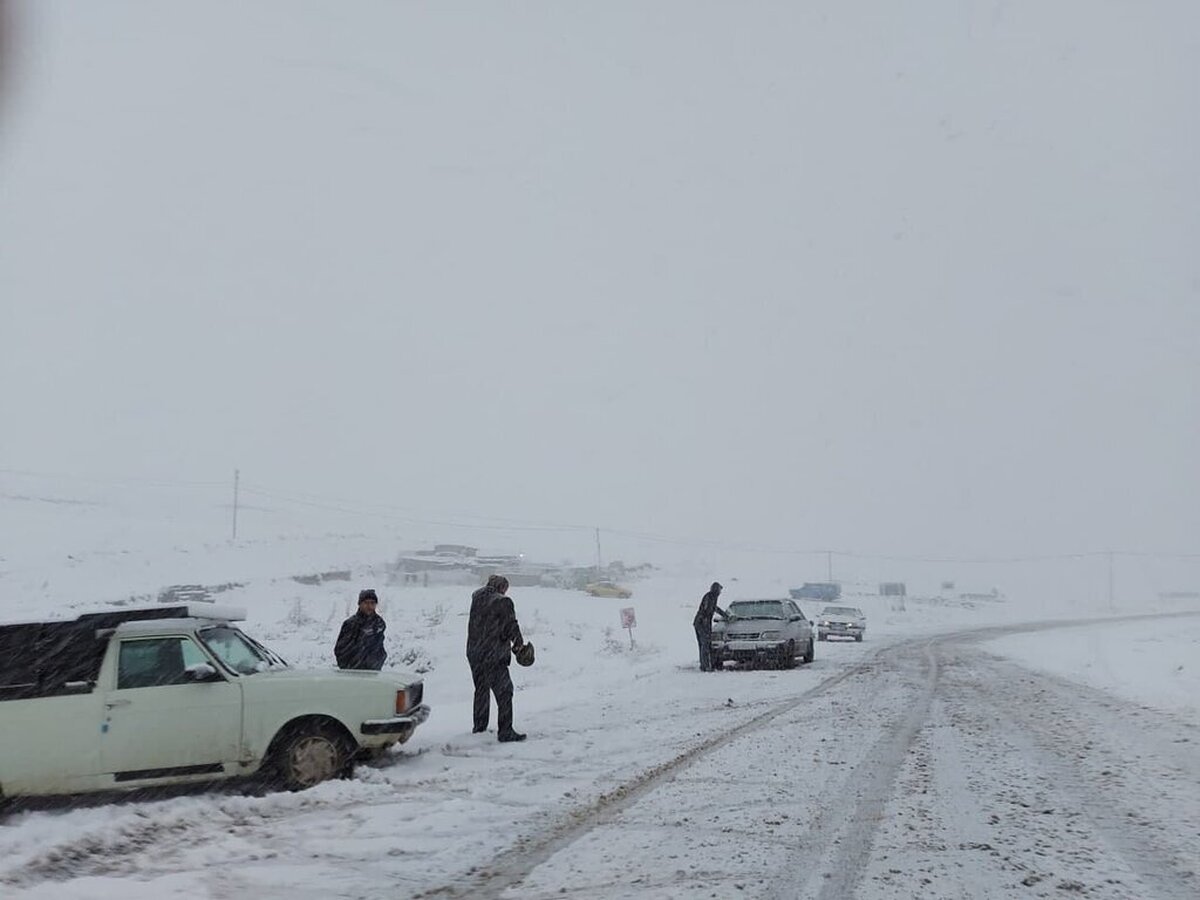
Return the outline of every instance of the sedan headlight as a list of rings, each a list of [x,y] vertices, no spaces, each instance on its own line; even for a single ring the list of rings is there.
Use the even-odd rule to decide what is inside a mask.
[[[782,633],[778,631],[766,631],[761,633],[761,639],[768,640],[779,639]]]

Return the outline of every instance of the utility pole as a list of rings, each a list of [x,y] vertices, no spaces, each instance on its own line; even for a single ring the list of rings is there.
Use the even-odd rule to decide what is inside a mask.
[[[827,579],[828,583],[833,583],[833,568],[832,564],[833,552],[826,550],[827,560]]]
[[[602,567],[602,561],[600,537],[600,530],[597,526],[595,529],[595,534],[597,557],[597,578],[599,578]]]
[[[1108,605],[1110,610],[1115,610],[1114,573],[1114,551],[1107,551],[1108,567]]]
[[[238,506],[239,480],[240,474],[239,470],[235,469],[234,483],[233,488],[233,502],[232,525],[232,539],[236,541],[237,535],[237,522]]]

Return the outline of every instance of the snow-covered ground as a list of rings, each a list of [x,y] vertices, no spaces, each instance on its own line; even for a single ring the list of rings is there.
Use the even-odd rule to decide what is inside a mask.
[[[1166,710],[1179,710],[1195,714],[1200,712],[1200,619],[1152,619],[1056,631],[1048,633],[1007,637],[988,644],[987,648],[1031,668],[1089,685],[1127,700]]]
[[[977,646],[971,630],[1023,622],[1091,618],[1106,611],[1034,596],[971,603],[910,597],[902,611],[881,597],[855,597],[869,619],[867,642],[819,642],[814,664],[790,671],[697,672],[691,615],[712,573],[667,571],[635,584],[631,600],[600,599],[564,589],[513,589],[518,615],[539,656],[534,668],[514,667],[516,724],[530,735],[521,746],[470,733],[471,683],[463,652],[470,586],[397,585],[389,574],[399,538],[390,534],[282,535],[270,540],[198,542],[132,528],[89,543],[85,528],[57,547],[40,538],[10,542],[0,580],[0,619],[70,614],[105,603],[151,598],[164,584],[231,584],[219,601],[247,608],[246,628],[299,666],[331,666],[333,634],[361,585],[377,587],[388,629],[389,666],[422,672],[433,716],[406,746],[379,764],[360,766],[353,777],[297,794],[244,795],[236,788],[127,801],[49,802],[15,812],[0,823],[0,893],[6,898],[286,898],[459,896],[696,897],[724,896],[907,897],[919,882],[928,897],[1019,895],[1029,884],[1084,885],[1097,896],[1196,895],[1173,886],[1194,853],[1195,745],[1198,716],[1188,701],[1199,624],[1186,618],[1015,633]],[[1121,843],[1123,820],[1080,824],[1113,796],[1083,787],[1030,812],[1046,778],[1066,791],[1060,756],[1078,733],[1094,734],[1096,771],[1120,772],[1128,784],[1113,808],[1133,797],[1141,837]],[[782,595],[794,580],[765,571],[727,579],[726,599]],[[998,652],[1091,686],[1083,701],[1072,686],[999,661]],[[1095,689],[1174,709],[1169,725],[1157,719]],[[296,576],[350,569],[350,580],[305,585]],[[638,612],[633,644],[619,625],[624,605]],[[1144,717],[1143,732],[1106,733],[1135,713]],[[1132,772],[1123,753],[1137,754],[1145,774]],[[1074,718],[1059,734],[1055,709]]]

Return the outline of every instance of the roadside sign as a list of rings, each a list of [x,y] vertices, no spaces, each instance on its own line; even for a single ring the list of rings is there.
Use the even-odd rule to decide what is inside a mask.
[[[631,648],[634,646],[634,642],[632,633],[632,629],[636,626],[636,616],[634,608],[628,607],[620,610],[622,628],[628,629]]]

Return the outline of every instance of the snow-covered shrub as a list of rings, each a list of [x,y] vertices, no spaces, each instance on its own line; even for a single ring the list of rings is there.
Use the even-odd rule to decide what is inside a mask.
[[[618,630],[606,625],[604,629],[604,634],[599,654],[609,656],[623,656],[633,659],[638,659],[661,654],[661,648],[656,645],[638,642],[631,646],[627,635],[620,634]]]
[[[420,674],[428,673],[434,669],[434,662],[424,647],[414,645],[397,647],[390,652],[387,664],[388,668],[395,668]]]
[[[316,622],[307,612],[304,602],[302,598],[297,597],[293,605],[285,618],[285,622],[290,625],[299,628]]]
[[[423,608],[420,613],[420,617],[426,626],[431,629],[437,628],[443,624],[447,615],[447,611],[446,606],[442,603],[438,603],[432,608]]]

